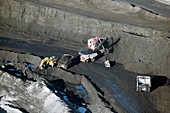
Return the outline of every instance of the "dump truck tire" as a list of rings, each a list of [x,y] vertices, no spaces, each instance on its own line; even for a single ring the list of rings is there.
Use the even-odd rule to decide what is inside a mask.
[[[91,61],[94,62],[95,60],[95,58],[92,58]]]
[[[148,87],[147,90],[147,92],[150,92],[150,87]]]
[[[89,63],[90,61],[90,59],[88,59],[84,61],[86,62],[84,63]]]
[[[64,65],[63,69],[64,67],[64,69],[68,69],[68,65]]]

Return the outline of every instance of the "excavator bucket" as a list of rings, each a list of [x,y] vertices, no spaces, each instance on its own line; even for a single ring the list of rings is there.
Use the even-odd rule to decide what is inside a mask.
[[[56,63],[58,63],[57,67],[62,67],[60,68],[68,69],[72,62],[71,59],[72,61],[73,56],[69,54],[65,54],[60,58],[59,58],[58,62]]]

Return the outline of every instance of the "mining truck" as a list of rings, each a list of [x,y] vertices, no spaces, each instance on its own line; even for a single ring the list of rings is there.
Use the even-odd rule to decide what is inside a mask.
[[[137,76],[136,81],[137,85],[136,83],[136,91],[141,92],[150,92],[151,86],[151,77],[149,76]]]
[[[86,63],[95,61],[98,56],[100,55],[104,55],[109,53],[108,49],[106,47],[107,42],[108,38],[102,37],[98,38],[100,37],[94,37],[96,38],[92,38],[88,40],[88,47],[80,50],[79,54],[80,56],[80,60],[81,62],[85,62]]]

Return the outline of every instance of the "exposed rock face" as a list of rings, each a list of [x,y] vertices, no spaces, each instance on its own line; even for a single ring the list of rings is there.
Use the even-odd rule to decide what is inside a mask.
[[[32,83],[26,83],[24,82],[20,79],[8,74],[9,73],[3,73],[0,79],[1,84],[0,85],[1,91],[0,96],[1,94],[1,99],[0,104],[1,108],[5,109],[8,113],[33,112],[50,113],[54,113],[57,111],[59,111],[61,113],[68,113],[70,110],[64,102],[47,88],[47,86],[43,83],[36,82]]]
[[[40,57],[32,55],[12,52],[2,50],[1,52],[0,50],[0,55],[3,60],[12,62],[14,66],[18,69],[20,69],[24,72],[25,68],[23,64],[24,62],[28,62],[33,64],[33,66],[32,71],[27,72],[25,76],[29,77],[36,81],[24,81],[21,79],[9,74],[5,72],[5,73],[0,70],[0,89],[1,87],[0,95],[2,98],[0,102],[0,107],[9,112],[10,113],[13,109],[13,112],[18,112],[18,110],[23,110],[27,112],[31,112],[54,113],[57,111],[61,113],[68,113],[72,111],[76,113],[80,113],[79,109],[83,108],[82,107],[73,105],[76,103],[73,103],[65,99],[66,95],[63,95],[63,91],[60,95],[61,96],[62,95],[64,97],[59,97],[54,93],[58,90],[52,91],[49,89],[49,85],[53,89],[55,89],[55,87],[61,87],[59,86],[54,86],[59,84],[50,85],[50,83],[46,84],[45,85],[44,80],[47,81],[51,81],[61,79],[67,84],[80,85],[84,88],[87,93],[87,95],[82,94],[82,98],[87,100],[85,102],[89,104],[85,106],[90,110],[86,109],[87,113],[90,113],[90,111],[96,113],[108,113],[117,112],[115,111],[114,111],[113,107],[105,103],[101,98],[106,98],[100,93],[102,92],[97,91],[95,87],[93,86],[92,81],[88,80],[85,76],[77,74],[72,74],[71,72],[67,72],[59,68],[51,68],[48,70],[41,70],[37,69],[41,60]],[[10,92],[7,91],[10,90]],[[13,84],[12,86],[10,85]],[[63,89],[66,90],[68,89]],[[76,100],[79,101],[81,100]]]
[[[169,73],[170,73],[168,68],[170,65],[169,61],[170,57],[170,40],[167,38],[163,38],[159,36],[148,37],[134,36],[129,35],[129,37],[126,33],[126,35],[127,37],[121,40],[114,53],[116,54],[115,56],[118,61],[119,62],[123,63],[127,69],[129,69],[139,73],[147,74],[151,74],[158,75],[156,74],[164,75],[168,75],[169,77]]]
[[[137,7],[133,7],[129,5],[109,0],[105,1],[95,1],[95,0],[87,2],[78,0],[74,4],[69,1],[62,2],[61,0],[52,1],[48,2],[43,0],[36,1],[35,3],[30,1],[2,0],[0,2],[0,15],[1,21],[0,26],[1,36],[10,36],[18,33],[22,38],[22,36],[26,39],[32,38],[29,36],[23,36],[26,34],[30,34],[37,35],[37,38],[45,40],[47,39],[47,37],[55,39],[65,39],[78,42],[86,42],[87,39],[92,36],[112,36],[116,38],[120,37],[121,39],[115,48],[114,57],[117,61],[124,64],[127,69],[132,70],[136,72],[146,74],[165,75],[169,76],[170,70],[167,68],[170,67],[170,39],[169,37],[170,33],[165,31],[169,31],[168,25],[169,21],[169,18],[153,14],[149,12],[143,10]],[[95,16],[99,18],[104,19],[103,17],[97,14],[89,14],[88,8],[97,12],[96,10],[101,11],[101,13],[106,14],[105,20],[110,20],[106,21],[88,17],[82,16],[83,12],[76,12],[81,15],[79,15],[64,11],[60,10],[64,6],[67,5],[66,10],[71,11],[76,13],[75,9],[69,7],[74,7],[78,9],[81,8],[88,12],[85,13],[93,17]],[[138,23],[139,26],[152,27],[150,28],[145,28],[134,26],[109,22],[112,21],[117,21],[122,22],[121,18],[126,18],[129,19],[130,24]],[[114,18],[110,17],[109,18],[107,13],[110,13],[110,15],[114,16],[113,13],[119,14],[124,13],[132,14],[134,15],[127,16],[117,18],[116,14]],[[140,19],[139,14],[141,14],[147,18],[141,18],[144,20],[136,21]],[[128,17],[138,17],[134,22],[130,22],[133,19]],[[120,7],[119,11],[115,10]],[[104,9],[105,13],[102,12]],[[90,4],[94,7],[88,5]],[[139,13],[142,11],[144,13]],[[164,31],[159,30],[163,29]],[[110,8],[114,6],[114,8]],[[148,25],[146,24],[148,21]]]

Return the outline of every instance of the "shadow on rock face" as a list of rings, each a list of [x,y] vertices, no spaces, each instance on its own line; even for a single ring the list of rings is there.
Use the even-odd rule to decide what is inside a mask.
[[[168,78],[165,76],[151,76],[151,91],[153,91],[159,87],[162,86],[169,84],[170,84],[169,82],[168,84]]]
[[[112,44],[110,44],[107,48],[109,49],[109,53],[112,53],[114,50],[113,46],[117,44],[120,40],[120,38],[117,38],[115,41],[112,36],[111,39]]]
[[[75,103],[81,106],[87,107],[86,104],[82,105],[84,104],[82,103],[86,103],[84,99],[82,98],[80,98],[80,96],[76,94],[73,93],[75,92],[67,90],[66,94],[68,99],[69,99],[70,102]]]
[[[112,67],[116,65],[116,61],[114,60],[112,61],[110,61],[110,66]]]
[[[0,113],[7,113],[4,109],[0,107]]]
[[[29,113],[29,112],[22,108],[11,105],[8,105],[9,107],[20,110],[22,113]],[[0,113],[1,113],[1,112],[0,111]]]
[[[51,87],[55,90],[64,91],[66,87],[65,83],[63,79],[56,79],[58,80],[48,81],[48,85],[49,83]]]

